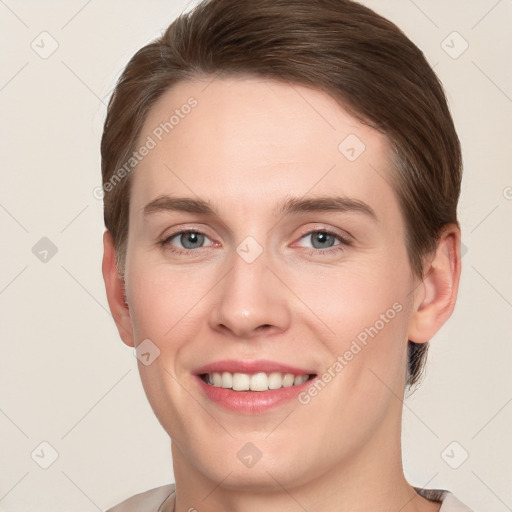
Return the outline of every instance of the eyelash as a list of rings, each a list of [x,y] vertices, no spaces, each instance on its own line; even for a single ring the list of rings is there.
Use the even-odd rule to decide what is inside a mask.
[[[310,235],[317,233],[322,233],[331,235],[337,239],[340,243],[330,248],[324,249],[304,248],[307,252],[308,255],[312,256],[320,254],[323,255],[337,253],[344,250],[347,247],[352,245],[351,241],[337,233],[328,229],[315,229],[317,230],[312,230],[305,233],[299,238],[302,239]],[[170,245],[169,241],[179,235],[193,233],[206,236],[206,234],[201,232],[201,231],[188,229],[190,230],[185,230],[177,231],[167,236],[162,240],[158,242],[164,249],[172,253],[180,255],[186,255],[195,252],[202,248],[194,249],[184,249],[176,248]]]
[[[338,233],[334,231],[325,228],[323,229],[319,229],[311,230],[301,235],[300,240],[309,236],[316,233],[321,233],[331,235],[341,243],[326,249],[304,248],[309,256],[322,255],[331,255],[345,250],[351,243],[348,239],[342,236]]]

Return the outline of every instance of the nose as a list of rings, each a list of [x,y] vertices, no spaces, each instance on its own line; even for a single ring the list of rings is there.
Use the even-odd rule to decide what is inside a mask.
[[[286,331],[290,326],[291,316],[289,291],[276,276],[276,270],[269,267],[269,259],[265,251],[255,261],[249,262],[234,252],[232,259],[232,267],[225,277],[215,288],[217,295],[214,308],[211,314],[210,323],[211,328],[229,335],[237,339],[249,340],[257,337],[264,333],[268,335]]]

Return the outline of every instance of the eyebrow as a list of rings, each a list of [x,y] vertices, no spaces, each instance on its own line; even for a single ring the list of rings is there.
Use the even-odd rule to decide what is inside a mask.
[[[277,205],[273,213],[277,215],[285,216],[290,214],[299,213],[331,211],[340,212],[351,212],[363,214],[378,223],[378,218],[374,210],[366,203],[357,199],[340,196],[320,196],[306,199],[292,197],[286,199]],[[183,197],[174,197],[167,195],[161,195],[149,202],[143,209],[143,215],[145,216],[158,212],[171,211],[200,214],[215,217],[219,217],[214,205],[209,201],[198,199]]]

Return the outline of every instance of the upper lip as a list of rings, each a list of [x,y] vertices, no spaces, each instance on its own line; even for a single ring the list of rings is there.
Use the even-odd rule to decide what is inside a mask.
[[[293,374],[294,375],[307,375],[316,374],[312,370],[300,368],[274,361],[268,360],[223,360],[210,363],[199,368],[194,372],[199,375],[216,372],[221,373],[223,372],[252,374],[261,372],[268,373],[276,372]]]

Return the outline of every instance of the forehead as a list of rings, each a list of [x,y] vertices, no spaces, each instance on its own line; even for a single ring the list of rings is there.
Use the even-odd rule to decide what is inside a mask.
[[[354,197],[372,204],[373,210],[389,210],[390,202],[397,202],[390,184],[388,142],[385,136],[351,116],[330,96],[321,91],[293,84],[252,77],[211,78],[180,82],[163,94],[151,109],[139,136],[138,147],[151,141],[151,149],[139,163],[134,173],[132,185],[132,200],[137,211],[158,195],[165,194],[206,198],[231,212],[246,212],[254,208],[269,209],[284,196],[324,195],[330,193]]]

